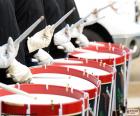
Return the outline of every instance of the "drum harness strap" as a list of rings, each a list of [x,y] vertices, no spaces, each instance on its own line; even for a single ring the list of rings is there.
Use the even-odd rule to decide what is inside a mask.
[[[62,103],[60,103],[59,114],[59,116],[63,116],[63,108]]]
[[[98,116],[99,107],[100,97],[101,91],[101,87],[100,85],[99,94],[99,99],[97,96],[98,100],[96,111],[97,111],[96,115],[93,116]],[[99,76],[97,78],[99,81],[99,83],[97,84],[101,85],[101,81],[99,80]],[[98,96],[98,91],[97,94]],[[95,107],[96,107],[96,106],[95,105]]]
[[[30,104],[27,105],[26,116],[29,116],[30,113],[31,115],[30,108]]]
[[[124,70],[124,100],[123,107],[126,108],[127,96],[127,90],[128,86],[127,88],[128,84],[127,73],[127,55],[125,50],[123,50],[124,55],[125,57]]]
[[[111,113],[116,110],[116,107],[115,107],[116,106],[116,101],[115,100],[116,100],[116,79],[115,79],[116,77],[115,77],[116,75],[115,74],[113,75],[113,80],[112,79],[111,96],[113,96],[111,97],[112,99],[110,99],[110,103],[112,103],[110,104],[111,106],[109,106],[110,107],[110,110],[109,110],[109,116],[113,115]],[[114,58],[113,71],[114,71],[114,74],[116,72],[116,59]],[[112,105],[111,104],[112,104]]]
[[[2,101],[0,99],[0,116],[2,115]]]

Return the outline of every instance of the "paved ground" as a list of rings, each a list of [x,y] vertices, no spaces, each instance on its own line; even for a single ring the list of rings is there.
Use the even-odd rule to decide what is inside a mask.
[[[140,81],[140,58],[139,58],[132,60],[132,61],[131,65],[132,63],[131,67],[132,65],[131,69],[130,78],[131,83],[133,81]]]
[[[140,109],[140,58],[138,58],[132,61],[132,66],[131,64],[132,67],[131,68],[130,79],[128,91],[128,107],[139,107]]]

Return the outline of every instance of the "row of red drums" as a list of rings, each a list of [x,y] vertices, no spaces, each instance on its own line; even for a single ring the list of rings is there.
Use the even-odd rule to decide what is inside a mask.
[[[20,115],[43,116],[55,116],[59,115],[60,116],[64,115],[85,116],[109,116],[116,115],[125,114],[127,106],[127,95],[129,76],[131,53],[129,49],[121,45],[112,44],[108,43],[96,42],[98,43],[93,43],[87,47],[81,48],[76,48],[74,52],[70,53],[68,58],[64,59],[58,59],[54,61],[54,64],[47,66],[38,66],[29,68],[33,74],[33,78],[30,84],[12,85],[15,87],[22,90],[30,93],[37,97],[35,100],[22,95],[18,95],[2,89],[0,89],[0,99],[1,103],[0,114],[15,115]]]

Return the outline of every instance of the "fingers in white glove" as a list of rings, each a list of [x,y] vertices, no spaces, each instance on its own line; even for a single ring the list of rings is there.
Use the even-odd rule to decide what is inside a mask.
[[[53,63],[53,59],[47,52],[42,49],[37,50],[39,51],[34,55],[34,59],[35,57],[37,59],[39,63],[37,64],[44,65],[44,64],[48,65]]]
[[[61,30],[54,35],[54,44],[58,46],[60,45],[61,46],[63,44],[71,41],[71,38],[69,25],[65,25],[67,26]]]
[[[65,25],[67,26],[61,30],[54,35],[54,44],[57,45],[57,48],[63,50],[65,51],[63,52],[72,52],[75,48],[73,44],[71,42],[71,34],[70,30],[69,25]]]
[[[93,23],[92,22],[96,20],[98,17],[98,13],[96,14],[97,11],[96,10],[94,11],[87,17],[86,22],[86,23],[90,23],[86,25],[92,25]]]
[[[82,34],[77,38],[76,42],[80,47],[84,47],[88,46],[90,42],[89,41],[87,37],[83,34]]]
[[[12,78],[13,80],[14,81],[20,83],[28,82],[31,81],[32,77],[32,74],[29,68],[26,66],[22,64],[15,59],[12,63],[7,70],[7,78]]]
[[[13,39],[10,37],[9,36],[8,43],[3,45],[4,46],[0,46],[0,68],[8,68],[8,67],[15,58],[17,54],[18,50],[18,48],[16,49],[14,45]]]
[[[75,48],[73,44],[70,42],[66,42],[68,43],[65,43],[60,46],[58,46],[58,49],[64,49],[64,52],[69,53],[69,52],[73,52]]]
[[[70,32],[71,34],[72,39],[73,38],[77,38],[78,37],[80,33],[77,27],[73,27],[75,26],[73,25],[72,24]]]
[[[9,54],[15,51],[14,43],[12,38],[10,37],[8,38],[7,49],[7,54]]]
[[[45,27],[44,32],[44,36],[47,38],[52,38],[54,32],[53,25],[51,25],[53,26],[49,25]]]
[[[30,53],[41,48],[43,48],[48,47],[52,39],[53,34],[54,30],[53,31],[52,26],[49,25],[45,27],[46,28],[38,32],[30,38],[29,36],[27,43],[28,49]]]

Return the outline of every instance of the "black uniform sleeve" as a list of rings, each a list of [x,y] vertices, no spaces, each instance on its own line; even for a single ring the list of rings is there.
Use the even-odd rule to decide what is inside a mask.
[[[66,19],[66,23],[70,24],[70,25],[75,23],[80,19],[78,11],[76,6],[74,0],[65,0],[65,12],[67,12],[73,8],[74,7],[77,9]]]
[[[44,10],[42,5],[43,1],[41,0],[14,0],[15,2],[15,11],[18,24],[21,31],[22,32],[24,31],[37,20],[40,16],[44,16]],[[29,35],[31,36],[42,29],[47,25],[46,22],[46,20],[43,20],[38,26],[38,27],[34,29],[32,33]]]
[[[16,21],[16,17],[14,12],[14,8],[10,0],[0,0],[0,45],[2,45],[6,43],[7,43],[8,37],[10,36],[15,40],[19,35],[20,34],[17,22]]]
[[[67,13],[69,11],[74,7],[77,9],[65,20],[65,23],[70,24],[70,25],[75,23],[76,22],[80,19],[78,11],[76,6],[74,0],[56,0],[59,5],[59,7],[61,10],[61,15],[63,15]]]
[[[43,7],[42,3],[43,5],[43,0],[14,0],[15,11],[17,20],[17,22],[21,31],[22,34],[30,25],[31,25],[39,18],[41,17],[39,16],[44,16],[44,11]],[[34,65],[31,60],[31,59],[33,56],[37,51],[33,52],[34,53],[29,53],[27,45],[27,39],[22,43],[24,44],[25,56],[25,61],[27,66],[31,66]],[[33,31],[29,36],[31,36],[35,34],[37,32],[43,29],[47,25],[46,20],[43,20]]]
[[[10,35],[13,39],[14,40],[19,36],[20,32],[17,24],[14,8],[12,3],[11,0],[0,0],[0,46],[6,43],[7,43],[8,38]],[[11,80],[13,79],[10,79],[6,78],[6,69],[0,69],[0,82],[2,82],[6,84],[12,84],[15,83]],[[23,50],[22,43],[20,46],[19,52],[17,58],[21,63],[24,63],[24,56],[22,50]]]
[[[63,23],[59,28],[60,29],[61,29],[67,24],[71,25],[72,24],[73,24],[79,20],[80,19],[79,16],[76,6],[74,0],[55,0],[56,2],[59,6],[60,12],[61,10],[60,15],[61,17],[71,10],[74,6],[76,9]],[[67,57],[67,53],[66,53],[62,50],[57,49],[56,45],[55,47],[52,41],[50,48],[50,53],[53,57],[54,58],[62,58]]]

